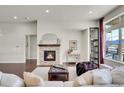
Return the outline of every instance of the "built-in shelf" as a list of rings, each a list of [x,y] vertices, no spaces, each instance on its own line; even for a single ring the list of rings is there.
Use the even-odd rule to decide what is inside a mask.
[[[60,47],[60,44],[40,44],[37,46],[44,47]]]
[[[90,40],[93,42],[98,42],[98,39],[92,39],[94,40]]]
[[[99,59],[95,57],[91,57],[91,59],[97,60]]]
[[[98,51],[92,50],[90,51],[98,54]]]
[[[90,52],[91,52],[90,56],[90,60],[96,62],[94,63],[98,64],[98,68],[99,66],[99,28],[95,27],[91,27],[93,28],[90,28],[90,47],[91,45]],[[96,55],[97,53],[97,57]]]
[[[98,45],[94,45],[93,47],[98,47]]]

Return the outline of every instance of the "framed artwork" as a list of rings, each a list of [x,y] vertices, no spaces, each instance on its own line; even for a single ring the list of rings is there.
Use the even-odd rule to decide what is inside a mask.
[[[77,50],[77,40],[69,40],[69,49],[76,50]]]

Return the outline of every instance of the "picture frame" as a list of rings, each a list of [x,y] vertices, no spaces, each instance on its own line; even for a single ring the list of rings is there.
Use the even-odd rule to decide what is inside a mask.
[[[76,50],[77,50],[77,40],[69,40],[69,49]]]

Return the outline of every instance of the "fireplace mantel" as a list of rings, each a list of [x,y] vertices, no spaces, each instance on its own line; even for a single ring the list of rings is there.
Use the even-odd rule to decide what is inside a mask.
[[[60,60],[60,44],[39,44],[39,59],[40,65],[52,65],[56,63],[59,64]],[[51,59],[46,60],[46,57],[49,55],[46,55],[50,53],[50,54],[54,54],[54,57],[51,61]],[[54,50],[54,53],[53,52]]]
[[[39,44],[39,47],[60,47],[60,44]]]

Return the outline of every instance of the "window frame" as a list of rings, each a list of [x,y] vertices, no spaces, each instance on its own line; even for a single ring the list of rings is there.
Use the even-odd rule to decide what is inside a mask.
[[[106,34],[110,31],[117,29],[119,29],[119,43],[121,41],[122,37],[122,35],[121,28],[124,27],[124,21],[122,24],[121,17],[124,16],[124,12],[122,13],[118,15],[103,23],[104,25],[104,52],[103,56],[104,54],[104,59],[109,59],[107,60],[115,61],[120,63],[124,63],[124,61],[122,61],[122,56],[121,58],[122,54],[121,52],[122,46],[121,48],[122,43],[121,43],[118,45],[120,53],[119,52],[120,60],[111,59],[106,57]],[[106,24],[114,20],[115,19],[116,19],[119,18],[119,24],[118,24],[106,29]]]

